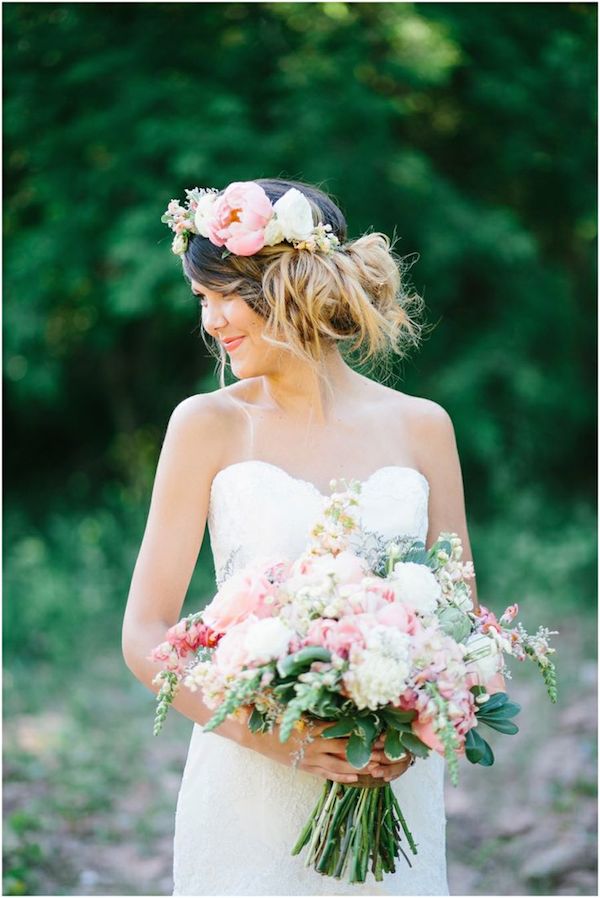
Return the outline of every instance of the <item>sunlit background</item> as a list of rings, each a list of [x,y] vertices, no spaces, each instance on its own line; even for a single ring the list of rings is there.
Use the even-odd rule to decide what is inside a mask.
[[[174,813],[192,722],[173,712],[159,738],[152,737],[154,696],[125,669],[120,647],[122,614],[146,518],[157,459],[170,412],[185,396],[218,388],[214,365],[199,334],[197,306],[169,249],[172,235],[159,219],[168,201],[193,186],[215,186],[267,176],[293,177],[319,185],[338,198],[354,238],[370,228],[398,236],[397,251],[412,258],[411,285],[425,297],[430,331],[420,351],[395,367],[389,385],[443,404],[453,418],[459,446],[480,601],[498,612],[517,600],[525,626],[557,629],[560,704],[551,706],[537,671],[514,664],[510,693],[524,706],[520,736],[491,739],[498,761],[490,770],[464,764],[458,789],[447,786],[449,879],[452,894],[596,894],[595,863],[595,514],[596,5],[591,3],[329,3],[4,3],[5,253],[4,258],[5,498],[4,506],[5,894],[170,894]],[[183,613],[197,608],[210,596],[215,579],[207,532]]]

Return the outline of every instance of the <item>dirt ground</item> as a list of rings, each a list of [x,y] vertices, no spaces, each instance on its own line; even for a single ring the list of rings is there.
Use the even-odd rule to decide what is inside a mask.
[[[27,669],[5,673],[5,701],[4,828],[4,895],[172,895],[172,857],[175,804],[193,724],[172,711],[159,737],[152,736],[154,698],[126,669],[119,654],[95,659],[82,679],[62,690],[60,710],[47,710],[46,705],[26,707],[14,697],[25,693],[22,677],[31,677],[27,689],[52,681],[48,671]],[[514,675],[508,687],[512,697],[523,706],[518,737],[493,734],[488,738],[496,753],[496,765],[488,769],[462,762],[459,787],[446,785],[449,888],[452,895],[596,895],[596,787],[597,667],[594,661],[581,662],[582,634],[560,639],[559,704],[551,705],[540,677],[532,665],[513,665]]]

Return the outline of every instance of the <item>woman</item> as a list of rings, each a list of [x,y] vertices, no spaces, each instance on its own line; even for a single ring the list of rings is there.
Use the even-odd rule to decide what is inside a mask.
[[[411,535],[432,543],[441,531],[455,531],[463,540],[465,560],[470,558],[461,473],[452,423],[446,411],[434,402],[392,390],[356,372],[343,358],[340,347],[360,352],[360,364],[419,342],[420,327],[411,311],[420,309],[420,297],[405,295],[401,265],[384,234],[372,233],[347,242],[345,217],[329,196],[307,184],[276,179],[232,183],[223,191],[188,190],[185,208],[173,200],[163,218],[175,233],[172,249],[181,257],[185,275],[202,308],[202,327],[219,345],[221,389],[181,401],[170,418],[157,469],[147,524],[132,580],[123,627],[123,653],[131,672],[150,688],[158,667],[147,656],[180,614],[208,522],[218,584],[257,555],[276,554],[292,558],[304,550],[308,531],[333,477],[361,480],[360,512],[363,529],[376,541]],[[174,895],[368,894],[447,895],[442,758],[434,752],[425,760],[388,761],[378,742],[364,771],[391,781],[418,844],[418,855],[376,884],[371,873],[362,887],[323,877],[289,853],[319,794],[324,778],[343,783],[356,782],[356,770],[345,760],[345,739],[325,740],[316,726],[314,741],[303,743],[301,763],[293,762],[299,746],[278,741],[278,733],[252,735],[242,721],[227,719],[214,733],[201,732],[211,713],[197,693],[181,690],[173,706],[195,723],[178,799],[174,846]],[[226,353],[237,382],[225,387],[223,373]]]

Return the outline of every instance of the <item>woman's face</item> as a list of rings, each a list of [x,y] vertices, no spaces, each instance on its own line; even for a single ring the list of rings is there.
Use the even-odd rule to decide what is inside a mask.
[[[249,307],[247,303],[235,293],[225,297],[193,280],[191,284],[192,292],[200,298],[202,325],[206,332],[221,343],[228,356],[232,372],[239,378],[255,377],[267,373],[274,359],[277,350],[262,339],[265,323],[264,319]],[[227,344],[233,337],[242,339]]]

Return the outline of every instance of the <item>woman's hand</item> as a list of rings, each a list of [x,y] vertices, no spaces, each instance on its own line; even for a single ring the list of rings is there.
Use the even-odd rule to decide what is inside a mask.
[[[387,782],[401,775],[410,766],[411,758],[410,753],[404,760],[391,762],[383,753],[383,737],[377,739],[369,763],[359,770],[353,766],[346,760],[346,749],[349,737],[328,739],[321,736],[321,732],[332,725],[331,721],[313,721],[310,727],[311,741],[306,740],[307,731],[306,727],[301,731],[294,729],[287,741],[282,743],[279,738],[279,725],[275,725],[272,732],[252,734],[247,728],[245,720],[250,716],[244,708],[240,723],[246,731],[241,734],[239,743],[287,766],[293,766],[295,753],[303,746],[303,756],[297,765],[298,768],[319,777],[341,783],[350,783],[357,782],[361,775],[370,774],[374,776],[382,776]]]
[[[387,758],[383,750],[384,740],[384,735],[380,735],[374,745],[371,756],[371,760],[363,772],[368,773],[372,776],[381,777],[388,782],[401,776],[413,763],[414,757],[408,750],[405,757],[399,760],[393,761]]]
[[[281,742],[279,736],[279,725],[274,725],[272,732],[252,734],[242,723],[247,732],[240,734],[239,743],[287,766],[294,766],[294,756],[303,746],[303,755],[296,767],[315,776],[341,783],[350,783],[358,781],[358,774],[367,770],[366,766],[360,772],[346,761],[346,749],[348,738],[327,739],[320,735],[321,731],[332,725],[331,721],[313,721],[308,729],[306,725],[301,731],[293,729],[291,735],[285,742]],[[312,742],[305,739],[309,731],[312,737]]]

